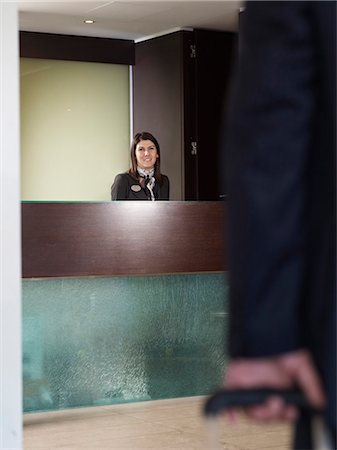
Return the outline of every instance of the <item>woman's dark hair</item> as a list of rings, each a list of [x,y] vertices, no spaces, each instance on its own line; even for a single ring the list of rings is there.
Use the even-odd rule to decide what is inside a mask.
[[[144,131],[136,134],[132,142],[130,151],[131,157],[131,167],[129,173],[139,180],[140,178],[137,171],[137,162],[135,153],[137,144],[143,140],[148,140],[152,141],[156,148],[158,155],[158,157],[154,166],[154,176],[157,182],[160,184],[162,183],[162,178],[160,170],[160,147],[158,142],[156,138],[149,132]]]

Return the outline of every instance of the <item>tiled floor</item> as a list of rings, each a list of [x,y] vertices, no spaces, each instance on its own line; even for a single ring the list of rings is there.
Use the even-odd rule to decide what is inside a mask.
[[[204,397],[185,398],[164,400],[101,407],[70,410],[45,413],[27,414],[24,418],[24,450],[45,450],[62,449],[66,450],[119,449],[139,450],[152,449],[201,450],[206,449],[239,450],[287,450],[290,438],[290,430],[283,425],[258,426],[243,420],[235,425],[230,425],[221,419],[219,437],[213,444],[214,434],[209,432],[201,416],[201,407],[204,401]],[[211,434],[211,442],[208,435]]]

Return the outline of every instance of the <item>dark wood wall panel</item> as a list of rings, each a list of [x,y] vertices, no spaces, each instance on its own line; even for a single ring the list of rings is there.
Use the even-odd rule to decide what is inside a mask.
[[[196,79],[198,94],[196,112],[197,116],[198,170],[198,200],[221,200],[225,192],[225,176],[223,140],[223,135],[225,124],[224,115],[227,102],[227,97],[235,47],[234,48],[236,34],[229,32],[221,32],[202,30],[196,30],[195,35],[197,56],[196,61]]]
[[[135,62],[135,46],[134,41],[130,40],[112,39],[82,36],[29,32],[20,31],[20,56],[23,57],[64,60],[94,62],[133,65]]]
[[[184,113],[181,102],[183,93],[185,88],[182,62],[183,58],[185,36],[192,33],[183,31],[162,36],[135,44],[135,65],[133,69],[133,115],[134,133],[142,131],[149,131],[157,138],[161,149],[161,171],[170,178],[170,200],[180,200],[184,198],[183,162],[184,122]]]
[[[24,278],[41,277],[132,275],[221,271],[227,269],[227,259],[224,255],[225,208],[223,202],[186,203],[182,202],[119,202],[115,203],[22,203],[22,253]]]
[[[162,150],[162,169],[170,177],[172,189],[172,200],[182,199],[189,200],[217,201],[223,199],[226,192],[225,187],[222,136],[225,125],[223,115],[227,101],[227,94],[234,52],[236,33],[205,30],[181,31],[135,44],[136,59],[133,70],[134,100],[134,131],[148,130],[153,132],[158,139]]]

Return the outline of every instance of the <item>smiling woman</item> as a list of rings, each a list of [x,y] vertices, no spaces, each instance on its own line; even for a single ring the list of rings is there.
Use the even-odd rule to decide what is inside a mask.
[[[136,133],[131,146],[131,167],[128,172],[117,175],[111,188],[111,200],[148,200],[152,201],[159,200],[169,200],[169,181],[168,177],[160,173],[160,147],[158,142],[154,136],[148,132]]]

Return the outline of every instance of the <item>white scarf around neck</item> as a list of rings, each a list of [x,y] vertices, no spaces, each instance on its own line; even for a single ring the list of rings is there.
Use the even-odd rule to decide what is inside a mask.
[[[151,201],[155,201],[155,198],[153,190],[155,183],[154,172],[154,168],[147,170],[148,169],[143,169],[137,166],[137,171],[141,177],[145,178],[145,180],[149,180],[146,186],[150,192],[151,197]]]

